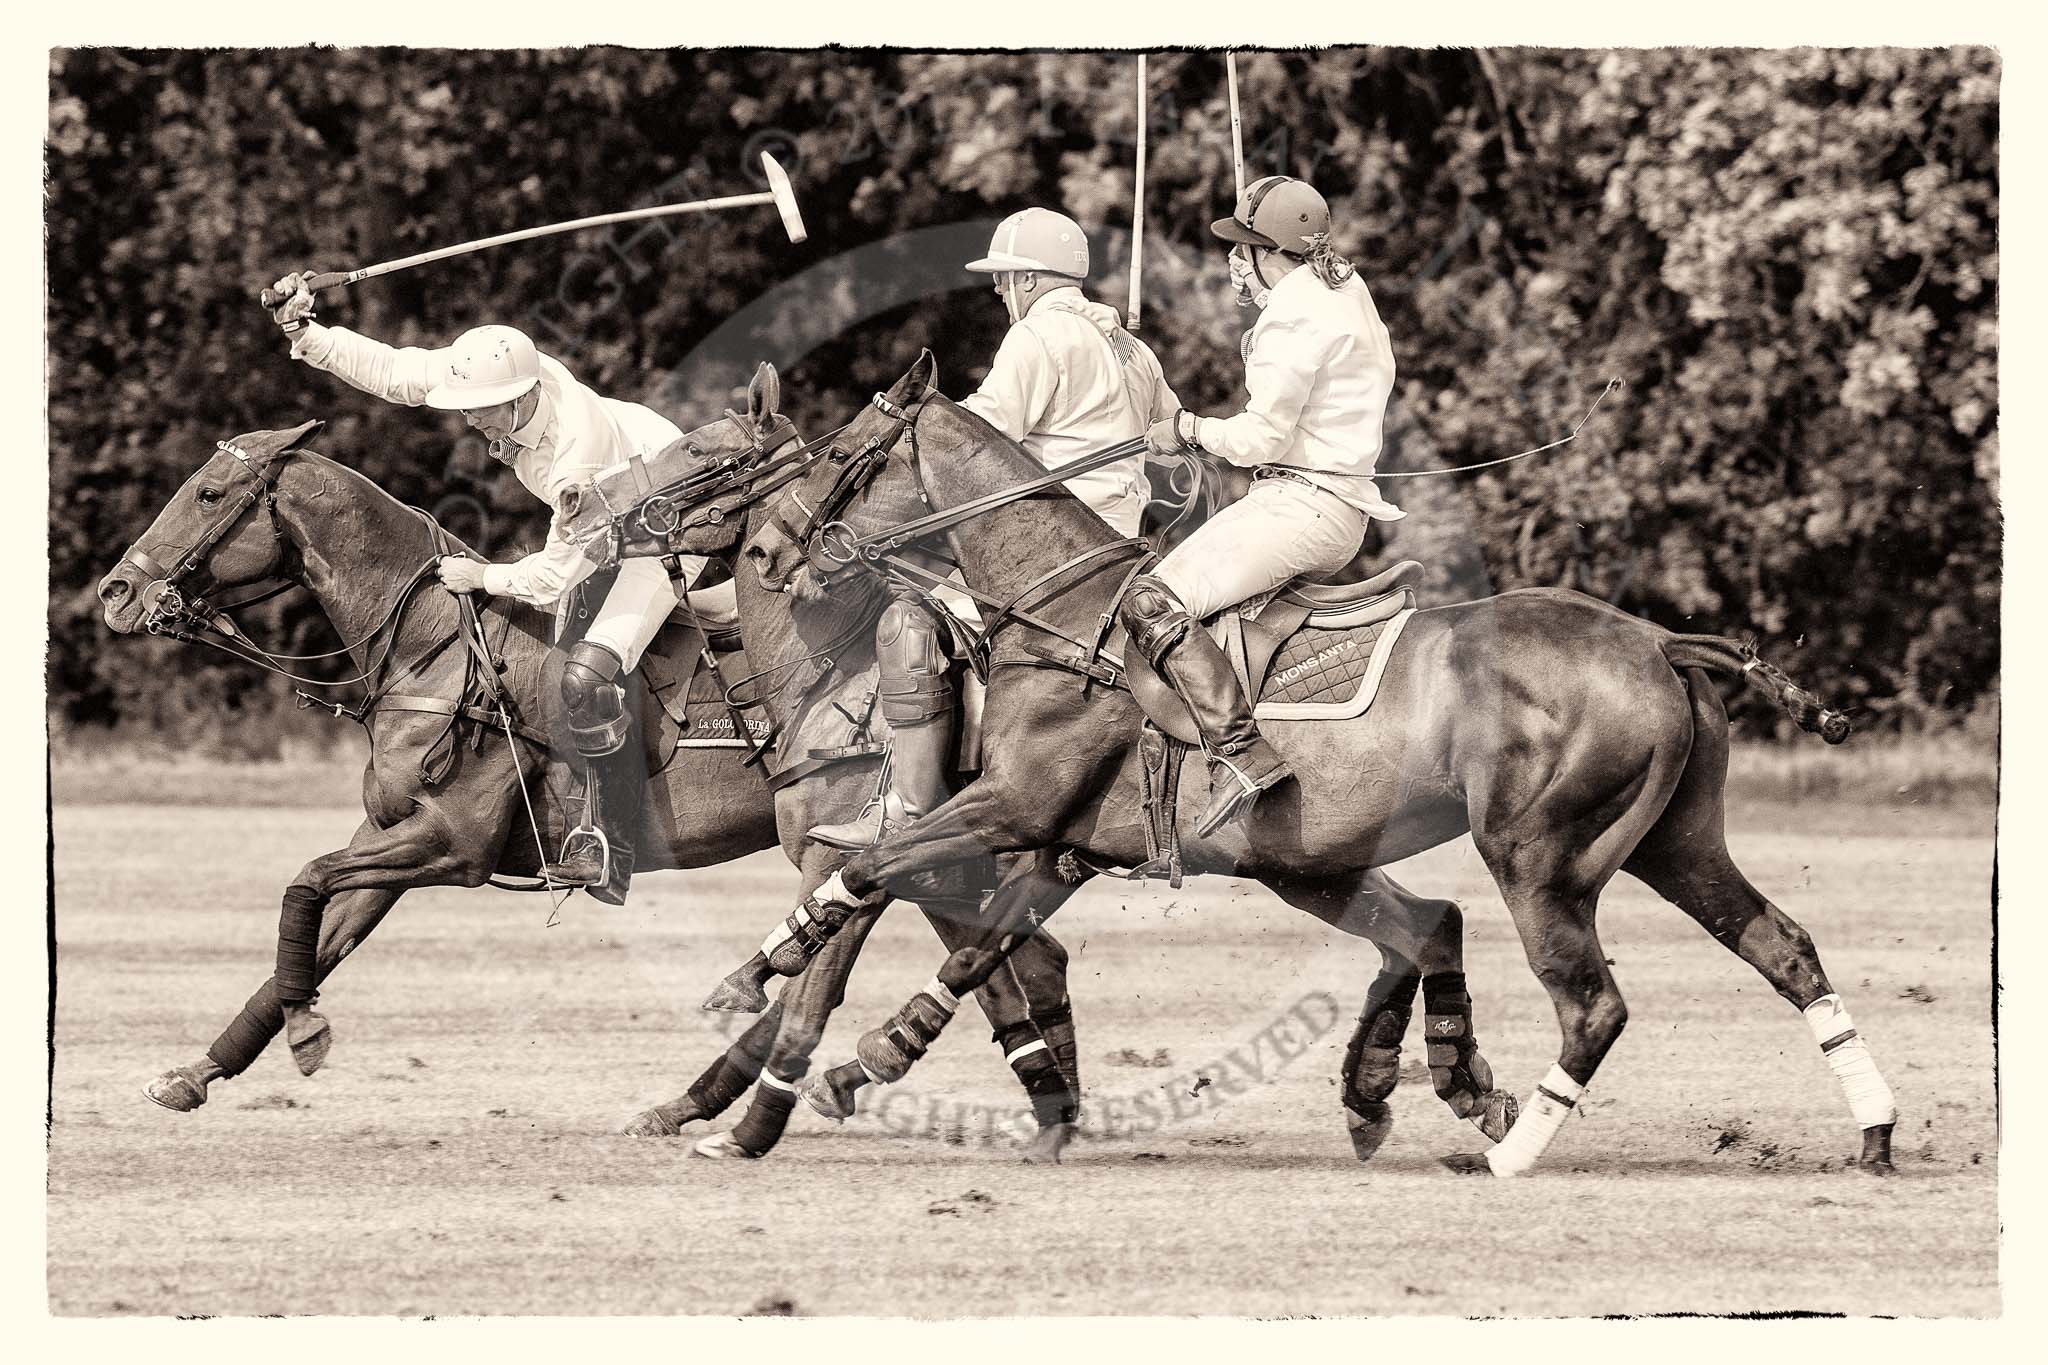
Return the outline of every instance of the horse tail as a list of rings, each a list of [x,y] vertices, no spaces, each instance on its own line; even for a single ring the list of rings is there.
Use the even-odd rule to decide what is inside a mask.
[[[1816,695],[1797,685],[1784,672],[1757,656],[1754,644],[1713,635],[1671,634],[1662,641],[1663,652],[1674,670],[1697,668],[1712,673],[1741,676],[1749,686],[1767,696],[1788,713],[1802,730],[1820,735],[1829,744],[1839,744],[1849,736],[1852,726],[1845,713],[1825,706]]]

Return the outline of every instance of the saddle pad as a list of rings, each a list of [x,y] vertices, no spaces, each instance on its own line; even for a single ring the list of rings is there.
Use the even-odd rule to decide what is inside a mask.
[[[691,678],[682,716],[677,726],[673,748],[722,748],[749,749],[772,734],[772,724],[764,713],[757,709],[746,713],[745,722],[751,741],[736,734],[732,713],[725,703],[725,684],[720,674],[701,667]],[[744,666],[744,655],[728,655],[728,661]]]
[[[1374,699],[1394,647],[1414,609],[1410,608],[1379,624],[1336,630],[1307,627],[1296,632],[1274,656],[1254,712],[1258,720],[1310,720],[1355,718],[1366,711]]]

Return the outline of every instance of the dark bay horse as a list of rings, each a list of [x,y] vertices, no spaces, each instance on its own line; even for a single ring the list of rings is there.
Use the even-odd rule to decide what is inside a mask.
[[[1345,1065],[1344,1105],[1355,1152],[1368,1160],[1389,1134],[1393,1114],[1386,1101],[1397,1081],[1400,1050],[1418,994],[1424,1002],[1426,1050],[1433,1086],[1449,1108],[1496,1141],[1513,1125],[1515,1097],[1494,1087],[1491,1071],[1478,1047],[1463,969],[1463,913],[1455,902],[1412,893],[1381,871],[1368,869],[1354,876],[1276,881],[1276,889],[1291,902],[1347,933],[1372,939],[1381,951],[1382,967],[1369,992]],[[717,452],[686,455],[672,446],[660,462],[665,491],[639,500],[638,509],[659,508],[659,530],[649,530],[648,517],[615,513],[612,499],[594,498],[568,525],[589,558],[606,565],[619,555],[659,555],[681,551],[730,561],[748,536],[766,525],[765,489],[777,486],[800,471],[782,459],[743,464],[728,474]],[[954,908],[967,943],[978,942],[985,924],[1011,913],[1050,915],[1095,873],[1053,849],[1040,850],[1006,876],[985,911],[973,900]],[[754,573],[736,574],[743,631],[752,650],[791,619],[785,596],[767,591]],[[814,1106],[832,1118],[844,1118],[871,1077],[857,1066],[838,1068],[805,1091]],[[757,983],[771,973],[769,944],[714,995],[713,1008],[760,1008]],[[855,942],[867,933],[880,907],[869,907],[858,914]],[[834,952],[847,930],[833,936],[823,951]]]
[[[204,624],[184,603],[250,584],[291,581],[311,591],[363,674],[403,680],[398,702],[459,701],[474,682],[474,661],[457,640],[464,604],[426,580],[438,554],[462,549],[422,515],[306,446],[318,422],[287,431],[253,432],[221,444],[98,587],[107,626],[124,635],[153,624],[180,631]],[[149,1098],[178,1111],[199,1108],[212,1081],[239,1075],[282,1030],[307,1074],[323,1061],[332,1032],[312,1009],[317,985],[379,924],[406,889],[439,885],[477,886],[493,875],[536,875],[543,859],[529,822],[523,783],[544,845],[555,845],[574,818],[548,774],[543,736],[509,737],[481,718],[394,704],[370,710],[371,756],[363,787],[367,818],[348,847],[311,861],[292,882],[281,921],[278,969],[198,1062],[169,1070],[148,1087]],[[838,860],[801,842],[812,823],[849,816],[875,787],[875,758],[827,766],[773,793],[737,749],[686,748],[650,780],[639,862],[644,870],[710,866],[781,843],[812,887]],[[775,1009],[721,1056],[682,1099],[636,1119],[628,1131],[670,1133],[725,1109],[772,1066],[726,1154],[762,1155],[781,1134],[810,1054],[842,992],[862,934],[856,933],[785,992]],[[551,626],[544,614],[503,599],[476,609],[481,636],[504,663],[503,684],[518,715],[539,718]],[[982,995],[996,1029],[1016,1034],[1066,1026],[1065,952],[1050,940]],[[802,646],[785,598],[751,590],[758,659]],[[1039,1075],[1030,1091],[1037,1112],[1076,1102],[1063,1077]],[[690,434],[715,451],[741,449],[746,425],[728,420]],[[1044,1125],[1033,1155],[1054,1160],[1071,1127],[1055,1118]],[[949,948],[966,939],[955,918],[946,922]]]
[[[1298,905],[1315,896],[1353,902],[1366,872],[1469,833],[1501,890],[1532,967],[1554,1001],[1562,1052],[1506,1140],[1487,1154],[1446,1158],[1454,1169],[1513,1175],[1531,1170],[1627,1019],[1594,924],[1599,892],[1620,869],[1639,877],[1758,971],[1808,1022],[1864,1133],[1859,1165],[1889,1172],[1893,1098],[1827,979],[1809,935],[1747,882],[1728,854],[1723,828],[1728,719],[1710,675],[1739,675],[1831,742],[1847,737],[1847,721],[1729,639],[1671,633],[1576,592],[1537,588],[1418,612],[1409,620],[1372,708],[1352,721],[1273,722],[1266,731],[1299,776],[1260,801],[1247,819],[1187,848],[1189,867],[1258,878]],[[1027,453],[934,390],[929,355],[843,429],[843,457],[821,463],[780,495],[774,517],[744,551],[766,586],[805,589],[857,554],[859,540],[968,503],[985,509],[946,537],[966,582],[986,598],[1029,610],[1038,625],[1010,616],[994,646],[982,778],[935,812],[851,860],[805,907],[828,922],[850,901],[960,858],[1065,844],[1128,867],[1145,856],[1140,825],[1139,710],[1131,696],[1047,664],[1075,641],[1096,639],[1133,567],[1130,557],[1088,554],[1113,537],[1063,491],[1005,500],[998,495],[1043,473]],[[860,1066],[900,1076],[951,1014],[948,999],[1035,932],[1040,915],[992,919],[978,948],[951,956],[928,991],[860,1042]],[[1197,783],[1181,793],[1184,819],[1205,799]]]

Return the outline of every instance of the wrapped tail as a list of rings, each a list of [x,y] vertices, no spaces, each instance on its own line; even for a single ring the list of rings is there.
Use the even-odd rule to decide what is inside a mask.
[[[1751,687],[1771,698],[1805,731],[1818,734],[1829,744],[1841,744],[1851,733],[1851,724],[1845,713],[1824,706],[1818,697],[1793,682],[1784,672],[1758,657],[1753,642],[1738,642],[1723,636],[1680,634],[1667,636],[1662,649],[1674,669],[1698,668],[1714,673],[1740,675]]]

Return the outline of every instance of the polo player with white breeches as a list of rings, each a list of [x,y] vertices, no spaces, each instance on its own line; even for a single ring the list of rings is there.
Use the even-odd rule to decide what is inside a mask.
[[[1303,180],[1271,175],[1244,188],[1231,217],[1214,222],[1212,234],[1231,243],[1232,278],[1242,304],[1258,303],[1264,311],[1245,341],[1247,406],[1227,419],[1176,412],[1147,431],[1148,448],[1165,455],[1194,447],[1255,471],[1250,491],[1194,532],[1150,574],[1134,580],[1121,611],[1132,640],[1189,705],[1211,760],[1214,796],[1197,829],[1204,836],[1249,808],[1258,795],[1292,776],[1283,758],[1261,738],[1235,672],[1199,621],[1302,576],[1334,574],[1358,556],[1369,520],[1397,520],[1406,514],[1382,498],[1373,480],[1396,369],[1389,338],[1366,286],[1329,244],[1330,212],[1322,196]]]
[[[1012,322],[983,384],[961,404],[1051,469],[1135,437],[1180,407],[1151,348],[1123,328],[1116,309],[1088,298],[1080,288],[1091,267],[1088,239],[1074,219],[1050,210],[1032,207],[999,223],[987,255],[966,265],[968,271],[990,276]],[[854,822],[816,827],[810,837],[833,847],[864,849],[948,799],[955,710],[940,626],[915,591],[902,590],[887,605],[876,628],[880,706],[893,734],[889,790]],[[1142,454],[1078,476],[1065,486],[1122,536],[1135,538],[1150,493]],[[967,620],[978,620],[971,598],[940,588],[933,594]]]
[[[279,281],[275,289],[286,298],[272,313],[291,338],[291,356],[386,401],[458,412],[487,440],[490,458],[511,468],[522,485],[554,510],[545,546],[511,564],[486,564],[452,555],[438,564],[439,581],[450,591],[508,597],[550,611],[595,568],[565,535],[564,493],[610,466],[660,450],[682,436],[675,424],[641,404],[601,397],[515,328],[495,324],[472,329],[442,349],[395,348],[343,328],[322,326],[313,316],[314,296],[300,273]],[[627,559],[582,639],[570,647],[561,685],[571,735],[587,766],[589,822],[571,836],[545,875],[558,885],[581,886],[608,903],[622,904],[631,872],[645,779],[632,755],[621,755],[630,729],[622,678],[634,669],[677,603],[677,587],[659,560]],[[684,587],[702,573],[704,559],[682,555]]]

